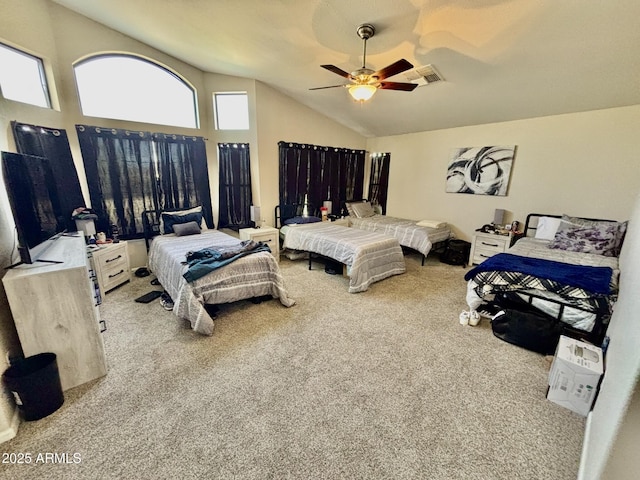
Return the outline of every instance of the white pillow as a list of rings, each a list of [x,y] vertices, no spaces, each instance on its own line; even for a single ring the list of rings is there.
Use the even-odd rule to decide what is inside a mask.
[[[540,217],[538,220],[535,236],[536,239],[553,240],[561,222],[561,218],[547,217]]]

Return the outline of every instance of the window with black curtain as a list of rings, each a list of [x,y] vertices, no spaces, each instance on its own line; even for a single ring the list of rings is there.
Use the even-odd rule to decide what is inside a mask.
[[[51,167],[57,191],[65,194],[59,196],[60,214],[58,220],[59,225],[63,225],[69,231],[76,231],[75,224],[71,218],[72,213],[76,208],[85,206],[85,202],[68,141],[66,130],[28,124],[12,121],[11,124],[18,153],[48,158]]]
[[[331,147],[302,144],[280,141],[279,146],[279,201],[281,205],[307,202],[317,211],[327,200],[332,202],[332,210],[329,214],[339,214],[345,201],[362,198],[363,192],[365,151]]]
[[[159,196],[152,150],[151,133],[80,125],[76,126],[88,184],[92,208],[98,216],[96,227],[97,231],[111,232],[110,225],[116,225],[122,239],[142,238],[144,233],[142,222],[142,211],[160,208]]]
[[[219,207],[218,228],[229,228],[235,230],[250,227],[251,223],[250,215],[252,202],[251,177],[250,170],[250,153],[249,144],[244,143],[238,144],[218,143],[219,161]],[[259,224],[259,218],[255,222]]]
[[[155,133],[151,136],[157,153],[160,209],[185,209],[201,205],[203,209],[203,216],[209,228],[214,228],[206,151],[205,139],[201,137]]]
[[[372,205],[380,205],[382,214],[386,216],[386,208],[388,187],[390,160],[390,153],[376,153],[371,156],[371,168],[369,182],[369,193],[368,198]]]
[[[144,234],[142,222],[142,211],[147,210],[178,209],[202,205],[204,217],[210,229],[214,227],[212,215],[206,153],[204,138],[135,131],[76,125],[88,183],[92,207],[99,217],[96,225],[97,231],[110,231],[110,225],[116,225],[123,239],[142,238]]]

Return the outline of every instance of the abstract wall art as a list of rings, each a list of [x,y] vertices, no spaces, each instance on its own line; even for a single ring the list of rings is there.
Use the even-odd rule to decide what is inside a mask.
[[[457,148],[453,150],[447,171],[446,186],[446,192],[500,196],[506,196],[507,192],[516,146],[484,146],[482,147],[471,147]]]

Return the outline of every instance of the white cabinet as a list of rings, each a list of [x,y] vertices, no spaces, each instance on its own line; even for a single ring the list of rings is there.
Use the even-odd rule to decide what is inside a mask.
[[[107,374],[107,364],[100,326],[100,317],[93,280],[90,279],[84,237],[58,237],[42,257],[63,263],[51,263],[37,262],[33,264],[24,264],[8,271],[4,277],[3,282],[24,355],[29,356],[45,352],[56,353],[62,388],[66,390]]]
[[[508,249],[510,241],[510,237],[506,235],[493,234],[489,233],[477,233],[474,237],[471,249],[470,258],[472,264],[479,264],[488,258],[499,253],[503,253]]]
[[[97,249],[91,251],[92,263],[101,293],[103,294],[124,283],[131,280],[131,271],[126,241],[104,245]]]
[[[258,242],[262,242],[268,245],[273,255],[278,262],[279,260],[279,230],[272,227],[264,227],[260,228],[248,228],[239,230],[239,236],[240,240],[252,240]]]

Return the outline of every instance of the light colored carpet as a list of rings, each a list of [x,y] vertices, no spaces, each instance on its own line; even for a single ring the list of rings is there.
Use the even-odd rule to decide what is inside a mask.
[[[29,479],[166,478],[266,479],[270,478],[463,479],[576,479],[585,419],[545,399],[549,362],[542,356],[495,339],[486,320],[477,327],[461,327],[457,317],[465,305],[464,268],[444,265],[431,257],[423,268],[417,255],[407,255],[407,273],[374,284],[367,292],[349,295],[347,278],[325,274],[319,263],[309,272],[306,261],[280,261],[287,286],[297,304],[288,310],[275,300],[256,305],[248,301],[222,307],[213,337],[200,336],[155,301],[149,304],[136,304],[133,299],[153,289],[150,277],[138,278],[106,295],[101,312],[109,327],[104,336],[109,363],[108,376],[65,392],[65,404],[53,415],[35,422],[23,422],[16,438],[2,445],[2,452],[79,453],[80,463],[15,465],[0,464],[0,477]]]

